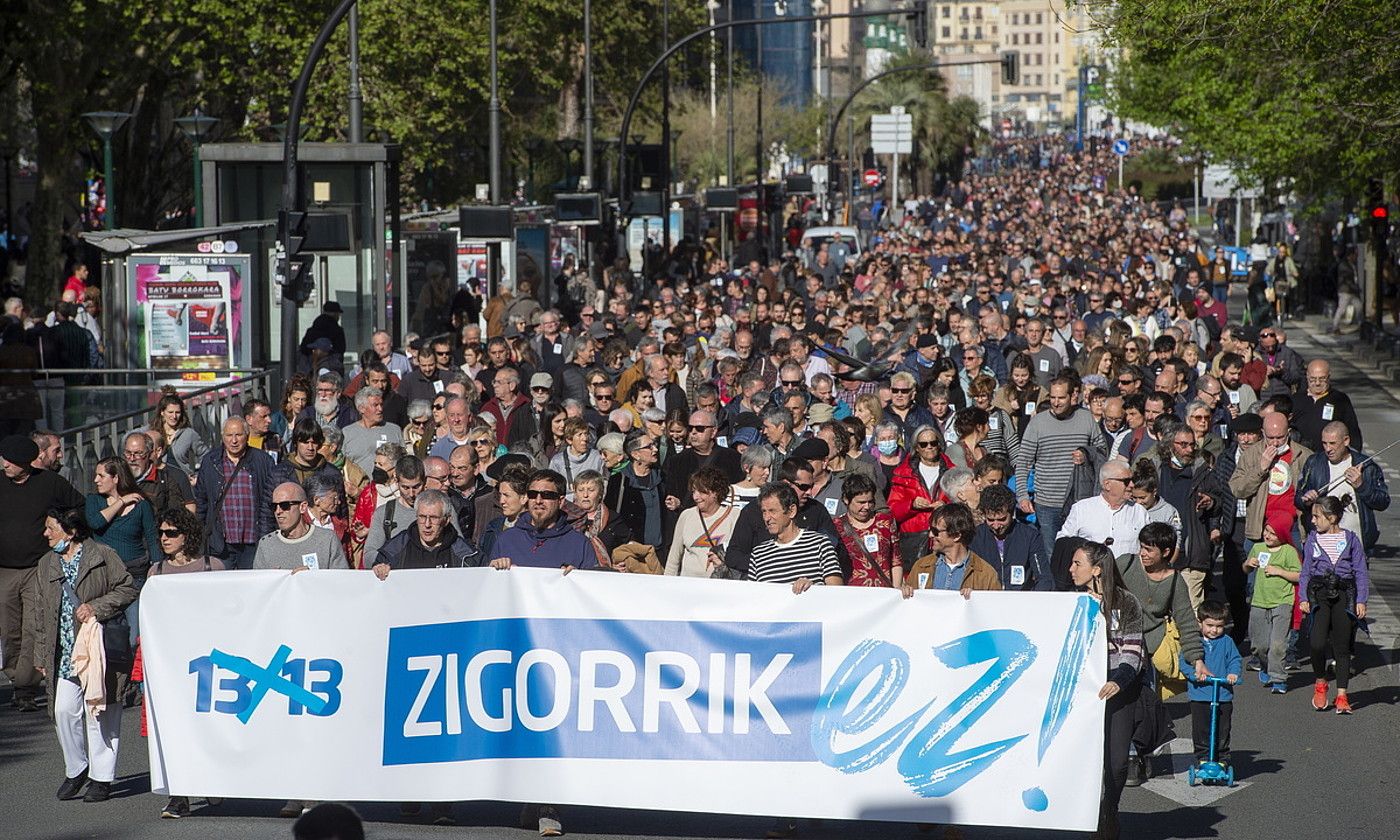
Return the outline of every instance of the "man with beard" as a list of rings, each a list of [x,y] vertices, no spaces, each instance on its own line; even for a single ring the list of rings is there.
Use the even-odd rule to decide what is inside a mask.
[[[321,424],[343,429],[360,419],[358,412],[350,400],[343,396],[344,381],[338,373],[328,371],[317,377],[313,403],[302,410],[299,418],[308,418]]]
[[[1020,510],[1026,514],[1035,514],[1046,557],[1053,554],[1054,540],[1063,522],[1065,501],[1076,466],[1090,463],[1095,471],[1105,458],[1106,439],[1089,411],[1078,405],[1078,383],[1070,376],[1063,374],[1051,382],[1049,390],[1049,410],[1035,414],[1026,425],[1016,459],[1017,489]],[[1033,503],[1024,477],[1035,470],[1035,498]]]

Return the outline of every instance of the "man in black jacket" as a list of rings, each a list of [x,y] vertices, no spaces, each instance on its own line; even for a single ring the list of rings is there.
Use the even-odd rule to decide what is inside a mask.
[[[694,505],[687,490],[690,477],[701,467],[713,467],[720,470],[732,484],[744,478],[737,451],[716,444],[717,428],[715,415],[707,411],[695,411],[689,416],[688,447],[669,458],[663,466],[663,500],[667,511],[665,532],[667,541],[681,510]]]
[[[813,475],[809,464],[797,459],[783,461],[779,480],[791,486],[797,495],[799,503],[796,521],[799,528],[820,533],[832,541],[844,575],[850,576],[851,560],[836,532],[833,521],[824,506],[812,500]],[[754,548],[771,537],[763,520],[760,504],[750,502],[742,511],[736,523],[725,552],[725,562],[734,577],[746,580],[750,558]]]
[[[208,553],[220,558],[228,569],[251,569],[259,539],[275,528],[271,506],[273,461],[266,453],[248,446],[248,428],[243,418],[233,417],[225,421],[222,428],[222,445],[206,454],[200,464],[194,489],[196,512],[206,527]]]
[[[12,703],[18,711],[35,711],[40,681],[32,661],[33,639],[24,637],[25,620],[36,607],[34,582],[39,559],[50,550],[43,531],[48,510],[80,507],[84,501],[69,483],[56,472],[33,468],[32,463],[39,455],[39,447],[26,435],[12,435],[0,440],[0,530],[6,542],[6,550],[0,553],[0,640],[3,644],[4,672],[13,685]]]
[[[1235,499],[1227,487],[1198,454],[1195,434],[1183,424],[1171,420],[1171,430],[1162,439],[1170,445],[1170,456],[1163,459],[1159,469],[1160,496],[1177,510],[1182,519],[1183,533],[1180,540],[1183,550],[1174,564],[1188,584],[1192,604],[1198,606],[1204,598],[1212,567],[1216,546],[1222,542],[1235,514]]]
[[[479,554],[453,527],[453,509],[446,494],[437,490],[423,490],[414,504],[415,523],[385,543],[372,562],[372,570],[380,580],[386,579],[391,569],[456,568],[479,565]]]

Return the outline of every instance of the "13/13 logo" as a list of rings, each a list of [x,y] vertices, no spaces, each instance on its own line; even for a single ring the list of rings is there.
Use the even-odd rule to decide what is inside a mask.
[[[282,644],[265,667],[247,659],[214,649],[208,655],[189,661],[189,673],[196,675],[196,712],[234,715],[245,725],[270,691],[287,698],[289,715],[297,716],[305,713],[323,717],[335,714],[341,703],[340,685],[344,669],[338,660],[322,658],[317,659],[291,658],[291,647]]]

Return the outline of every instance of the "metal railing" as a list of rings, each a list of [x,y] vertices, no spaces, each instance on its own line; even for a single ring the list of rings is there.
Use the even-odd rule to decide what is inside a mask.
[[[154,418],[154,406],[148,406],[113,415],[59,433],[63,443],[62,463],[59,471],[80,493],[91,492],[93,469],[100,460],[119,455],[125,436],[131,432],[147,428]],[[218,444],[223,422],[232,416],[241,416],[243,401],[254,397],[269,400],[276,371],[238,371],[240,378],[181,394],[190,425],[204,442],[212,447]],[[168,377],[171,371],[160,371]]]

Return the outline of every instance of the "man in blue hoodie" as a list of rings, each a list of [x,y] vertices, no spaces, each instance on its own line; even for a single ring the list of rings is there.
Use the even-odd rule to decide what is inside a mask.
[[[516,526],[503,531],[493,545],[489,566],[496,569],[508,569],[514,566],[542,568],[562,568],[566,573],[576,568],[596,568],[596,555],[586,537],[571,526],[561,512],[566,486],[565,478],[554,470],[538,470],[531,475],[527,491],[527,514],[521,517]]]

